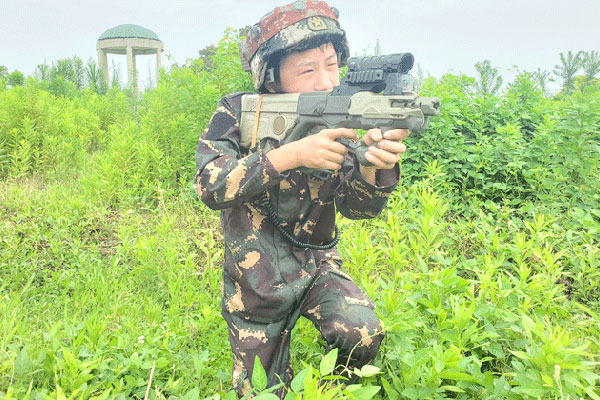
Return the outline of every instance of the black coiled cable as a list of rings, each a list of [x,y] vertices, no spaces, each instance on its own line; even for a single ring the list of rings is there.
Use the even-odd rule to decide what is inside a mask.
[[[330,242],[323,245],[317,245],[301,242],[296,239],[281,226],[281,222],[270,202],[266,190],[262,195],[262,199],[261,203],[266,209],[271,222],[286,241],[295,247],[302,248],[306,248],[314,250],[327,250],[336,246],[339,240],[339,232],[336,224],[335,226],[335,233],[334,237]]]

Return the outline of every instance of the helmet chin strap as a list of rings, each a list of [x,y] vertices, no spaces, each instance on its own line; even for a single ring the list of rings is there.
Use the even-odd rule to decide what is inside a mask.
[[[269,92],[274,93],[281,93],[281,89],[279,85],[276,81],[275,78],[274,68],[272,67],[268,69],[267,68],[265,75],[265,80],[263,84],[263,85]]]
[[[276,83],[275,80],[275,72],[273,67],[266,69],[265,78],[265,82],[263,83],[267,83],[273,85]]]

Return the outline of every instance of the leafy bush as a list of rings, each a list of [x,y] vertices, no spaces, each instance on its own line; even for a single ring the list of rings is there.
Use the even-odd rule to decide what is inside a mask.
[[[593,182],[598,181],[598,103],[600,96],[578,94],[553,101],[545,99],[530,74],[522,73],[508,87],[506,94],[501,98],[490,97],[482,98],[472,94],[472,81],[465,77],[446,75],[439,82],[429,78],[421,92],[430,95],[439,95],[442,99],[442,115],[431,120],[429,129],[420,136],[409,138],[409,149],[402,167],[409,182],[416,182],[425,176],[423,165],[437,159],[453,187],[458,188],[461,194],[495,202],[507,201],[516,205],[539,198],[545,201],[563,203],[568,196],[570,204],[597,206],[598,197],[593,192]]]
[[[13,87],[18,86],[23,86],[23,85],[25,81],[25,76],[19,71],[15,70],[7,76],[7,84]]]

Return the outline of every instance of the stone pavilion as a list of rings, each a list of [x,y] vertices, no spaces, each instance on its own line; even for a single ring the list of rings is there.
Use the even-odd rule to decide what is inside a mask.
[[[147,55],[156,54],[157,73],[161,66],[161,54],[164,50],[163,43],[154,32],[141,26],[133,24],[124,24],[113,27],[104,32],[99,38],[97,42],[98,62],[99,67],[102,71],[105,82],[109,83],[109,78],[107,54],[114,54],[127,55],[128,84],[137,88],[137,83],[134,79],[134,71],[136,71],[136,55]]]

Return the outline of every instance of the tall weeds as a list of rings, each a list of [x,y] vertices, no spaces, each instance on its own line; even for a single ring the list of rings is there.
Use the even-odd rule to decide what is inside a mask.
[[[478,399],[599,398],[600,309],[600,214],[599,175],[600,93],[593,85],[569,95],[545,98],[533,75],[523,72],[500,94],[478,95],[475,79],[460,74],[427,79],[420,94],[442,97],[443,109],[424,134],[410,137],[402,165],[403,179],[380,217],[367,221],[341,220],[343,266],[373,299],[387,335],[376,364],[357,372],[361,383],[342,388],[330,374],[333,355],[322,356],[321,338],[312,326],[302,319],[293,333],[293,362],[298,373],[290,397],[425,399]],[[222,247],[217,215],[201,205],[190,186],[195,173],[194,156],[196,143],[222,94],[252,89],[252,83],[238,62],[235,31],[227,31],[207,66],[200,58],[161,75],[156,89],[137,97],[127,91],[111,90],[101,96],[87,89],[63,96],[52,95],[32,78],[22,87],[8,88],[0,82],[0,379],[0,398],[46,399],[51,398],[143,398],[152,364],[157,365],[152,388],[153,398],[230,398],[230,352],[219,306]],[[263,388],[261,376],[256,375],[257,390]]]

